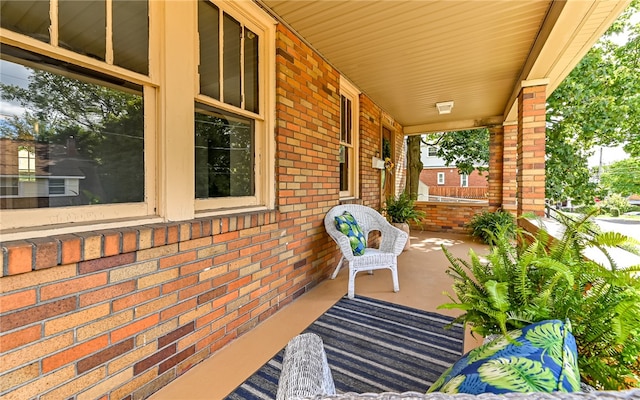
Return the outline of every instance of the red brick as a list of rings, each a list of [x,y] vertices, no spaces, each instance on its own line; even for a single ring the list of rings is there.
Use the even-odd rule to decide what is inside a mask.
[[[78,268],[79,274],[85,274],[102,270],[108,269],[125,265],[133,263],[135,260],[135,253],[128,253],[109,257],[107,257],[94,260],[80,262]]]
[[[113,301],[112,306],[114,312],[118,311],[138,305],[152,299],[157,298],[160,294],[160,287],[155,287],[142,291],[138,291],[133,294]]]
[[[151,356],[144,359],[135,364],[134,365],[134,376],[142,373],[157,364],[167,359],[176,353],[176,345],[174,344],[155,353]]]
[[[84,291],[88,289],[94,288],[105,285],[107,282],[107,273],[105,272],[98,274],[94,274],[65,281],[45,286],[43,286],[40,290],[41,301],[49,300],[53,298],[67,296],[65,295],[73,294]]]
[[[12,275],[31,272],[33,267],[33,246],[30,242],[22,240],[24,241],[17,241],[5,243],[4,246],[7,252],[7,275]]]
[[[78,262],[82,260],[82,239],[75,235],[70,234],[66,235],[60,235],[55,238],[60,242],[61,254],[61,264],[68,264]]]
[[[158,339],[158,348],[162,348],[172,343],[177,341],[181,338],[189,334],[190,333],[194,332],[195,328],[195,322],[193,321],[180,327],[169,333],[159,338]]]
[[[103,248],[104,256],[107,257],[117,255],[121,253],[121,244],[122,236],[119,231],[107,230],[109,231],[102,231],[103,237]]]
[[[26,325],[56,316],[76,309],[76,301],[75,297],[68,297],[70,298],[62,299],[28,308],[14,313],[6,314],[2,316],[2,323],[0,326],[0,331],[4,332]]]
[[[46,373],[56,369],[64,365],[74,362],[83,357],[107,346],[108,344],[108,335],[104,335],[99,337],[69,348],[61,352],[55,354],[42,360],[42,369],[43,373]]]
[[[35,262],[34,269],[36,270],[48,268],[58,265],[59,247],[59,243],[55,240],[51,238],[36,238],[29,241],[35,245]]]
[[[0,313],[4,313],[18,309],[34,305],[36,304],[36,290],[34,289],[26,290],[7,295],[0,296]]]
[[[5,353],[13,349],[38,340],[42,338],[41,331],[42,333],[42,329],[41,325],[36,325],[17,331],[0,336],[0,353]]]
[[[78,374],[82,374],[98,365],[102,364],[123,354],[133,349],[134,345],[133,337],[131,339],[109,346],[105,349],[93,355],[80,360],[77,364],[77,370]]]
[[[127,281],[113,285],[108,286],[104,288],[91,291],[80,295],[79,297],[80,307],[84,307],[101,302],[110,300],[125,294],[130,293],[136,290],[136,283],[134,279],[130,281]]]
[[[159,317],[157,314],[153,314],[142,319],[134,322],[121,328],[116,329],[110,333],[111,342],[117,342],[131,336],[133,336],[153,326],[157,325],[159,321]]]
[[[195,354],[195,345],[193,345],[172,357],[163,362],[159,365],[158,374],[162,374],[179,363],[185,360],[192,355]]]
[[[122,229],[122,253],[128,253],[133,252],[138,250],[138,231],[134,229],[128,228]]]
[[[226,286],[219,286],[212,290],[199,296],[197,300],[199,305],[203,304],[221,296],[228,292]]]

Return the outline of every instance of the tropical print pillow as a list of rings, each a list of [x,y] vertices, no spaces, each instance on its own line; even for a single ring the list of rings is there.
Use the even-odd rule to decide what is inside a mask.
[[[353,216],[346,210],[342,215],[335,217],[335,223],[338,230],[348,236],[353,254],[356,256],[364,255],[366,247],[366,239],[362,230]]]
[[[580,378],[577,361],[577,349],[575,339],[571,332],[570,321],[548,320],[529,325],[519,330],[509,332],[510,342],[506,337],[502,336],[467,353],[451,367],[429,388],[428,392],[460,393],[477,394],[483,393],[532,392],[571,392],[580,390]]]

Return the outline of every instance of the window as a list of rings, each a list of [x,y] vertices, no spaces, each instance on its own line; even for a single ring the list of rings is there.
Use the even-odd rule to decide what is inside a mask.
[[[66,192],[65,179],[61,179],[51,178],[53,179],[49,179],[49,195],[64,195]]]
[[[152,131],[156,123],[145,116],[156,108],[154,83],[149,76],[149,3],[145,1],[104,0],[100,1],[16,1],[2,1],[0,26],[5,29],[0,50],[0,91],[3,95],[1,100],[0,149],[0,203],[3,231],[66,222],[97,222],[113,218],[129,218],[147,216],[154,213],[156,198],[146,191],[155,178],[152,174],[145,175],[146,162],[155,153],[145,139],[145,126]]]
[[[268,126],[264,112],[271,79],[267,72],[271,58],[266,50],[273,46],[267,38],[271,35],[264,22],[247,18],[247,13],[240,9],[241,4],[223,2],[216,4],[208,0],[198,0],[198,26],[199,60],[198,68],[199,84],[195,108],[195,187],[196,211],[205,212],[223,208],[253,206],[266,206],[272,202],[274,157],[269,155],[271,149]]]
[[[18,196],[19,192],[19,185],[18,178],[14,177],[0,177],[0,197],[11,196]]]
[[[195,119],[196,151],[195,155],[196,169],[196,198],[208,198],[246,196],[254,196],[255,192],[254,172],[254,137],[253,120],[233,115],[202,105],[197,105]]]
[[[33,146],[18,146],[18,172],[20,181],[35,181],[35,152]]]
[[[340,197],[344,198],[349,197],[357,197],[357,181],[358,173],[357,169],[358,147],[358,117],[359,113],[358,98],[359,93],[355,88],[343,79],[341,79],[341,93],[340,97],[341,107],[340,140],[339,154],[340,170]]]
[[[445,173],[443,172],[438,172],[437,175],[437,184],[440,185],[444,185],[445,183]]]
[[[206,0],[199,0],[198,5],[198,21],[200,52],[199,74],[200,78],[200,93],[230,105],[256,113],[260,112],[258,99],[259,91],[259,54],[260,36],[226,12],[220,10],[217,6]]]
[[[20,182],[34,182],[25,185],[20,197],[33,198],[47,197],[52,192],[47,187],[47,178],[51,176],[73,176],[81,180],[79,195],[70,203],[54,203],[43,200],[23,200],[7,201],[2,204],[2,209],[40,208],[134,202],[142,202],[144,198],[144,128],[142,88],[132,84],[118,85],[105,81],[100,81],[78,66],[68,71],[63,64],[51,59],[46,62],[57,67],[44,69],[11,55],[15,50],[4,45],[1,64],[3,70],[12,72],[2,75],[1,82],[7,90],[5,98],[21,105],[22,109],[3,125],[0,140],[4,155],[15,151],[16,165],[4,164],[0,172],[2,176],[10,175],[12,168],[16,168]],[[13,76],[23,77],[13,85],[10,81]]]
[[[427,149],[427,153],[428,157],[436,157],[437,155],[437,151],[438,149],[434,146],[429,146]]]
[[[468,178],[469,176],[465,174],[461,174],[460,177],[460,186],[463,187],[468,187]]]
[[[77,53],[143,74],[148,74],[149,21],[147,1],[128,1],[120,0],[84,1],[62,0],[51,2],[40,0],[7,0],[2,2],[1,19],[1,27],[26,35],[55,46],[73,51]],[[111,18],[107,18],[107,5],[111,5]]]

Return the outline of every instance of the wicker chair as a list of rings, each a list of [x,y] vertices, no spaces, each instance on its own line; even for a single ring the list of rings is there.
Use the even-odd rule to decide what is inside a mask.
[[[355,275],[362,270],[371,273],[378,269],[390,269],[392,274],[394,292],[399,291],[397,268],[397,257],[403,250],[408,237],[407,233],[391,225],[382,215],[372,208],[366,206],[351,204],[334,206],[326,215],[324,219],[325,229],[340,248],[342,256],[331,278],[335,279],[344,261],[348,261],[349,267],[348,297],[353,299],[355,291]],[[378,231],[382,234],[379,248],[366,248],[364,255],[354,256],[348,237],[337,229],[335,223],[335,217],[343,214],[346,210],[351,214],[363,231],[367,239],[371,231]]]

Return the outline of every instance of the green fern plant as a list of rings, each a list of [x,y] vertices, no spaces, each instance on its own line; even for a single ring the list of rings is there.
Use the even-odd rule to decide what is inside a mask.
[[[498,227],[501,226],[501,235],[506,236],[510,239],[514,238],[516,225],[515,223],[515,219],[511,213],[502,210],[498,210],[494,212],[486,211],[473,216],[467,226],[470,230],[472,235],[479,238],[486,244],[493,244],[491,241],[496,235]]]
[[[420,223],[420,219],[424,217],[425,213],[422,211],[415,209],[415,201],[408,194],[403,192],[398,197],[390,196],[386,200],[386,205],[382,210],[393,223],[407,223],[412,221],[418,224]]]
[[[500,225],[492,232],[490,253],[484,258],[470,250],[468,261],[455,257],[442,247],[450,263],[447,273],[454,278],[453,288],[455,297],[447,293],[452,302],[441,305],[440,308],[458,309],[464,312],[456,321],[470,326],[472,332],[485,336],[498,333],[505,334],[510,330],[548,319],[570,320],[577,343],[582,380],[596,388],[613,390],[639,386],[640,375],[640,265],[620,270],[611,253],[611,248],[624,244],[638,244],[624,235],[610,232],[600,233],[590,229],[595,209],[578,220],[564,220],[565,231],[561,239],[552,239],[545,230],[540,230],[534,235],[519,229],[515,229],[516,241],[509,238],[507,227]],[[610,268],[588,259],[583,254],[588,247],[598,248],[609,261]]]

